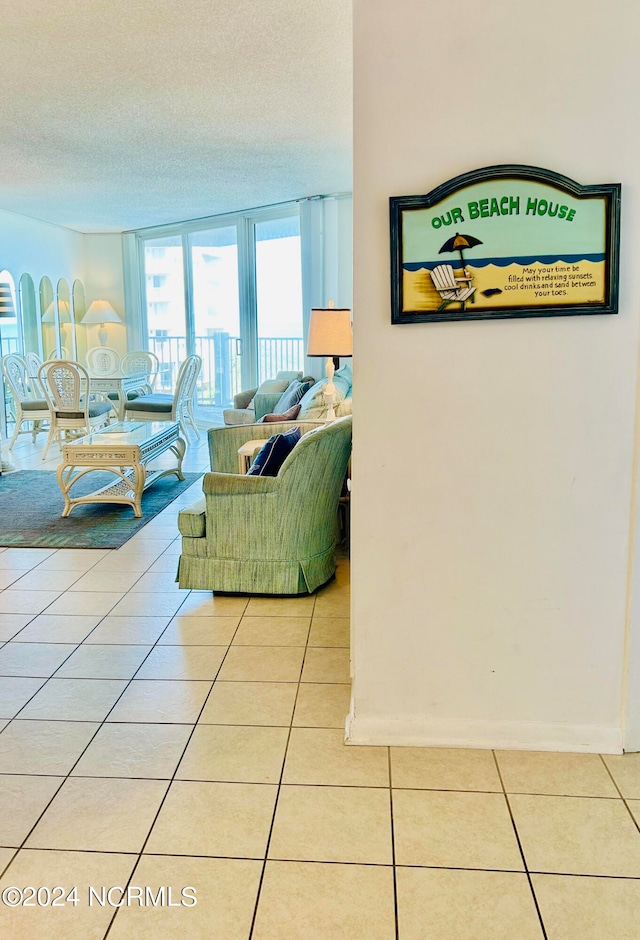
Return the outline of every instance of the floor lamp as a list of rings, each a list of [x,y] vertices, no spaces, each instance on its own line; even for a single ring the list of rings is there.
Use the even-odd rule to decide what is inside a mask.
[[[5,319],[12,319],[16,317],[16,313],[11,286],[7,283],[0,283],[0,318]],[[1,447],[0,448],[0,472],[11,472],[16,470],[15,465],[9,461],[2,458]],[[2,386],[4,395],[4,382]],[[0,353],[1,351],[1,342],[0,344]]]
[[[326,419],[327,424],[336,419],[335,408],[335,387],[333,381],[335,368],[339,366],[339,356],[352,357],[352,340],[351,311],[347,308],[335,308],[330,300],[328,308],[312,308],[311,313],[307,349],[307,355],[311,357],[322,356],[327,358],[326,367],[327,383],[324,390],[325,401],[328,407]]]

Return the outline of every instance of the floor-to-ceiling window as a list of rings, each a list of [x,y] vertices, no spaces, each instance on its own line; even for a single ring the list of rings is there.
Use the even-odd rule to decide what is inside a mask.
[[[298,215],[255,222],[253,228],[255,251],[256,297],[258,344],[258,377],[260,381],[272,377],[281,369],[302,370],[302,290],[299,216]]]
[[[145,239],[143,260],[144,266],[146,306],[146,324],[149,344],[148,348],[158,356],[161,363],[155,391],[166,392],[173,388],[179,364],[187,354],[187,339],[185,321],[185,300],[182,239],[179,234],[162,238]]]
[[[225,407],[231,401],[241,382],[241,358],[237,228],[235,224],[190,233],[188,237],[191,279],[191,303],[193,319],[194,350],[203,360],[197,407],[199,412]]]
[[[172,388],[180,362],[190,353],[201,355],[203,364],[196,395],[196,416],[206,424],[220,419],[221,410],[232,403],[234,394],[276,374],[280,369],[304,369],[299,206],[289,205],[192,223],[139,233],[141,276],[144,293],[145,330],[149,349],[156,353],[162,363],[158,391]]]

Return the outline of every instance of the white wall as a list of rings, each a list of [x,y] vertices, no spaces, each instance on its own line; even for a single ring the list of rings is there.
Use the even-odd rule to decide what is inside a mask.
[[[75,278],[84,278],[84,236],[75,231],[13,213],[0,210],[0,269],[5,268],[11,272],[17,285],[22,274],[26,272],[32,276],[37,291],[40,278],[46,274],[51,280],[54,288],[60,278],[65,278],[71,286]]]
[[[352,597],[354,693],[348,733],[352,743],[438,744],[616,751],[622,746],[627,588],[638,352],[637,258],[639,254],[640,126],[629,96],[640,80],[636,38],[640,29],[640,6],[630,2],[537,0],[534,8],[504,0],[461,0],[454,6],[443,0],[355,0],[354,308],[356,405],[352,539]],[[553,169],[583,183],[623,182],[620,313],[615,315],[390,326],[388,197],[424,193],[462,172],[497,163],[525,163]]]
[[[66,278],[70,288],[77,277],[83,282],[87,306],[95,299],[107,299],[124,318],[124,293],[122,247],[122,238],[119,234],[87,235],[59,226],[0,210],[0,269],[7,269],[12,274],[17,288],[20,277],[25,272],[31,274],[37,292],[41,276],[48,275],[55,291],[59,278]],[[122,353],[126,351],[126,328],[124,324],[107,327],[109,334],[108,342]],[[88,327],[90,346],[99,344],[96,327]]]
[[[125,324],[125,296],[122,239],[121,234],[90,234],[84,236],[86,264],[85,273],[85,289],[87,306],[94,300],[102,299],[110,302],[113,307],[123,320],[123,324],[105,324],[108,334],[107,345],[115,349],[122,355],[127,351],[127,328]],[[90,347],[99,345],[98,331],[99,325],[87,327]]]

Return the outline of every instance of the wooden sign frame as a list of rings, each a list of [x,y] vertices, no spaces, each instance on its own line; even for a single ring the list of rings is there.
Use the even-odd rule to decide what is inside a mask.
[[[447,181],[426,195],[390,198],[391,256],[391,300],[393,324],[426,322],[618,313],[618,297],[621,184],[582,185],[553,171],[525,165],[497,165],[476,170]]]

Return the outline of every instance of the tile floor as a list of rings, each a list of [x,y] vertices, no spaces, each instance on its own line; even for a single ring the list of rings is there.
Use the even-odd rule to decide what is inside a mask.
[[[0,887],[77,889],[77,896],[42,893],[16,909],[0,902],[0,935],[7,940],[173,938],[243,940],[638,940],[640,929],[640,755],[620,756],[343,746],[343,725],[349,699],[349,559],[341,556],[336,580],[313,597],[294,599],[220,597],[177,590],[173,578],[179,546],[174,520],[179,507],[194,497],[186,493],[117,551],[3,549],[0,561]],[[188,469],[205,469],[206,448],[190,447]],[[31,444],[16,449],[21,466],[38,466]]]

